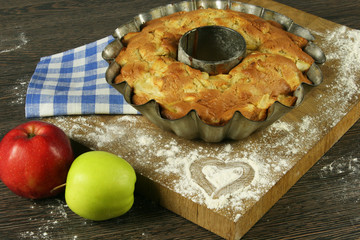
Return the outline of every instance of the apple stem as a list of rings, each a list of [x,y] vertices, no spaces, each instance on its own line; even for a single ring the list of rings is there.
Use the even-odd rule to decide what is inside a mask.
[[[35,137],[37,135],[34,133],[29,133],[28,136],[29,139]]]
[[[50,192],[52,193],[53,192],[59,189],[60,188],[65,187],[66,183],[62,184],[53,188]]]

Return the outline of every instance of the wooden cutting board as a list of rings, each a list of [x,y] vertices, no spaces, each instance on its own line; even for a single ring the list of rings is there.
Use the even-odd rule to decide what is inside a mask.
[[[166,208],[207,229],[227,239],[239,239],[294,185],[296,181],[308,171],[317,161],[360,117],[360,67],[353,63],[359,62],[359,54],[355,54],[359,43],[359,32],[275,2],[268,0],[251,0],[246,2],[267,8],[289,16],[299,25],[309,28],[316,38],[315,43],[323,49],[328,58],[327,62],[321,66],[324,77],[324,82],[307,94],[303,103],[298,107],[267,128],[257,132],[244,140],[218,143],[207,143],[182,139],[169,132],[164,132],[141,116],[79,116],[47,118],[46,121],[53,123],[60,127],[75,141],[94,150],[102,150],[114,153],[122,157],[132,164],[138,175],[136,190],[156,201]]]

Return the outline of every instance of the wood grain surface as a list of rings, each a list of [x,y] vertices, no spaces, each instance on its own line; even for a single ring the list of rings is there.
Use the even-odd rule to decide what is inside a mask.
[[[27,84],[40,57],[67,50],[91,42],[109,34],[119,25],[129,20],[138,13],[173,1],[93,1],[89,2],[75,1],[52,2],[48,1],[33,1],[29,3],[21,1],[1,1],[0,8],[0,97],[0,137],[17,124],[27,121],[24,117],[24,100]],[[360,211],[359,207],[360,195],[359,184],[360,132],[359,120],[319,161],[319,162],[306,173],[242,239],[358,239],[360,235]],[[175,239],[219,239],[219,237],[176,215],[143,197],[137,195],[134,207],[124,216],[108,221],[98,223],[82,219],[71,212],[64,203],[63,197],[39,201],[33,201],[20,198],[13,194],[0,182],[0,239]],[[359,29],[359,5],[358,1],[277,1],[340,24]],[[83,149],[76,148],[80,153]]]

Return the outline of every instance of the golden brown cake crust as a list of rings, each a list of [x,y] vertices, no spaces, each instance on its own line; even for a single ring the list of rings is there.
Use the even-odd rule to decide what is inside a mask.
[[[267,110],[276,100],[288,106],[293,105],[296,99],[292,94],[302,82],[311,83],[304,74],[315,61],[301,49],[308,43],[306,39],[284,31],[279,24],[264,20],[254,15],[229,10],[201,9],[196,11],[186,12],[180,12],[147,22],[141,32],[127,34],[122,40],[125,46],[115,60],[121,65],[121,73],[115,78],[115,83],[126,81],[134,90],[133,103],[139,105],[154,99],[160,104],[163,117],[170,119],[177,119],[183,117],[190,111],[195,109],[203,121],[212,125],[223,125],[231,119],[235,111],[239,111],[248,119],[257,121],[266,119]],[[178,43],[182,35],[192,29],[209,25],[218,25],[231,28],[243,35],[247,45],[247,56],[227,74],[211,75],[193,68],[176,60]]]

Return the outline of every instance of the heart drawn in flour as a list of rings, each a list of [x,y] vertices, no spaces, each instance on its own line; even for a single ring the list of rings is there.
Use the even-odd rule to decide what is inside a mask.
[[[222,195],[230,193],[243,188],[249,185],[253,179],[255,174],[254,169],[248,164],[244,162],[228,162],[226,163],[218,159],[212,158],[208,158],[195,161],[190,165],[190,171],[192,179],[201,187],[205,190],[207,194],[213,198],[218,198]]]

